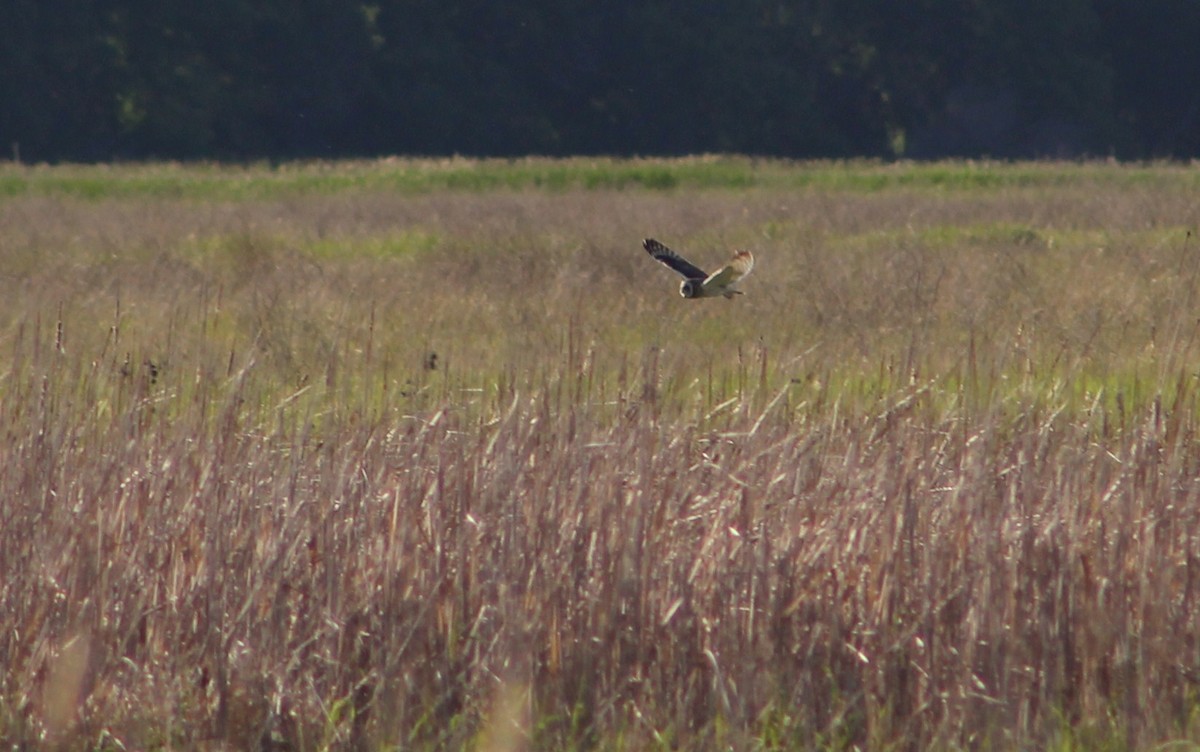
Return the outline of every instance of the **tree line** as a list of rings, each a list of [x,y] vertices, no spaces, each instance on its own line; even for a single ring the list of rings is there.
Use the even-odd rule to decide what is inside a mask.
[[[26,160],[195,159],[276,159],[407,154],[511,155],[744,153],[788,157],[1200,157],[1200,3],[1195,0],[678,0],[374,0],[208,0],[0,0],[0,137]]]

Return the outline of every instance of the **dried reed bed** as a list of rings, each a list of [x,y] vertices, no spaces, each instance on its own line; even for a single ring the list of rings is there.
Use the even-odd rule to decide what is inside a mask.
[[[1120,192],[1023,191],[939,196],[763,192],[368,195],[257,203],[21,199],[2,206],[7,369],[3,375],[0,576],[0,736],[20,746],[328,748],[1133,748],[1200,738],[1200,486],[1192,313],[1197,268],[1179,226],[1194,219],[1178,197]],[[653,232],[700,250],[746,242],[765,260],[750,294],[725,307],[687,308],[638,256],[636,240]]]

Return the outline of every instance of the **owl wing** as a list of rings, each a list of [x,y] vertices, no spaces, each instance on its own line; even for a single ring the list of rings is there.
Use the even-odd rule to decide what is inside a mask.
[[[705,287],[727,287],[737,282],[750,273],[754,265],[754,257],[750,251],[742,250],[736,252],[730,262],[722,268],[705,279],[704,283]]]
[[[643,241],[643,247],[653,258],[689,279],[703,280],[709,276],[706,272],[683,258],[656,240],[648,238]]]

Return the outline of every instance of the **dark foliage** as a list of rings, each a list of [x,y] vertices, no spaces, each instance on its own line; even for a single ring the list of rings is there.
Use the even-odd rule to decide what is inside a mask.
[[[1139,4],[1110,0],[913,0],[901,3],[884,0],[612,0],[529,0],[501,5],[483,0],[380,0],[368,4],[327,0],[217,0],[201,5],[173,0],[3,0],[0,57],[0,137],[26,160],[103,160],[115,158],[273,158],[356,156],[389,153],[494,155],[539,154],[676,154],[719,151],[781,156],[1193,157],[1200,154],[1200,53],[1192,42],[1200,28],[1200,5],[1190,0],[1154,0]]]

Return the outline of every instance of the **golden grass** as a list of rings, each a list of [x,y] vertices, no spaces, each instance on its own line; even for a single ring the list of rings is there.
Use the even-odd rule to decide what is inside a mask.
[[[1174,740],[1200,744],[1200,454],[1197,450],[1195,204],[1164,181],[1134,179],[1119,166],[1058,166],[1064,179],[856,191],[776,178],[747,188],[490,190],[351,190],[257,198],[20,194],[0,202],[0,427],[0,664],[0,738],[7,743],[113,749],[201,747],[562,749],[1143,748]],[[724,259],[730,247],[752,247],[760,263],[736,301],[683,301],[672,276],[639,250],[643,236],[656,235],[703,265]],[[771,164],[772,176],[807,167]]]

